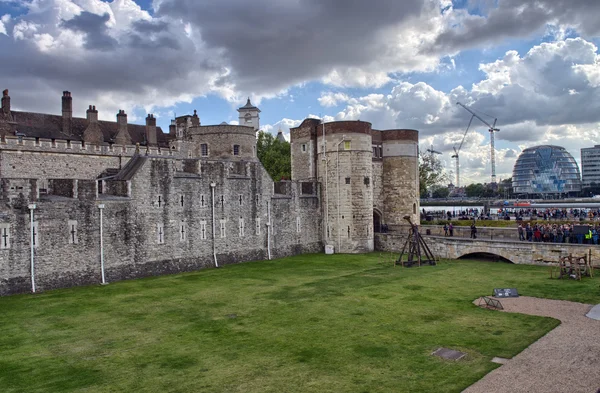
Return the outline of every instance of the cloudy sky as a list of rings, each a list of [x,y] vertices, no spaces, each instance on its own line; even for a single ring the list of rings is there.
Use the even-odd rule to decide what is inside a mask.
[[[455,104],[459,101],[478,111],[488,123],[497,117],[497,178],[509,178],[516,158],[523,148],[539,144],[564,145],[579,162],[580,148],[600,144],[600,26],[600,0],[254,0],[250,2],[239,0],[0,0],[1,89],[10,88],[13,109],[59,114],[61,91],[72,91],[75,115],[83,117],[88,104],[96,104],[101,118],[114,120],[119,109],[125,109],[131,122],[143,123],[147,112],[154,113],[164,128],[173,116],[192,113],[196,108],[203,124],[238,121],[236,109],[249,97],[261,108],[261,128],[274,133],[299,124],[304,118],[321,116],[328,120],[358,119],[369,121],[378,129],[411,128],[420,130],[421,148],[440,150],[448,172],[454,176],[453,147],[458,147],[472,115]],[[461,184],[490,181],[489,132],[484,124],[474,119],[461,150]]]

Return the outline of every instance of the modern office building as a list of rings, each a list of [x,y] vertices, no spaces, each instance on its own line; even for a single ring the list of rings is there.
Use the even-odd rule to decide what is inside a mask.
[[[600,186],[600,145],[595,145],[594,147],[586,148],[581,148],[581,167],[582,183],[582,187],[590,187],[592,182]]]
[[[574,194],[580,192],[582,187],[580,177],[579,167],[571,154],[562,147],[550,145],[541,145],[525,149],[518,158],[513,169],[513,190],[515,194],[520,195],[525,194],[530,195],[559,194]]]

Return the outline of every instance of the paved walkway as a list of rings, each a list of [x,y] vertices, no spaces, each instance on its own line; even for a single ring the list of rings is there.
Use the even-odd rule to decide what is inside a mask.
[[[579,303],[527,297],[501,299],[505,312],[513,312],[557,318],[563,323],[501,366],[464,391],[468,393],[518,393],[522,392],[535,393],[596,393],[600,387],[600,322],[585,316],[593,306]]]

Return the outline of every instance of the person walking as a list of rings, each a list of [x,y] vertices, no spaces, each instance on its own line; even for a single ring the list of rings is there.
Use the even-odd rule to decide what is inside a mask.
[[[524,232],[522,224],[520,224],[519,223],[518,228],[519,241],[524,241],[525,239]]]
[[[477,231],[475,224],[475,222],[474,221],[471,225],[471,237],[472,239],[476,239],[476,235]]]
[[[443,228],[444,232],[444,236],[447,237],[448,235],[448,225],[446,224],[444,224]]]
[[[449,236],[452,237],[453,237],[453,232],[454,228],[452,223],[449,223],[448,228],[449,232]]]

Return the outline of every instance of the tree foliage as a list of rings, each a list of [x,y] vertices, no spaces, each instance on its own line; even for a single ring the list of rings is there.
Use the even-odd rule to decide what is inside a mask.
[[[498,191],[491,187],[491,185],[486,184],[486,185],[479,183],[469,185],[465,187],[465,193],[467,197],[474,197],[489,198],[499,196]]]
[[[258,158],[266,170],[274,181],[278,181],[291,178],[291,154],[290,143],[286,141],[280,141],[270,133],[259,130],[257,142],[257,154]]]
[[[448,197],[450,192],[448,188],[448,187],[436,185],[432,187],[432,197],[435,198],[446,198]]]
[[[420,193],[421,197],[427,197],[433,190],[433,186],[440,185],[449,181],[449,178],[445,171],[441,162],[434,154],[427,154],[419,153],[419,177]]]

